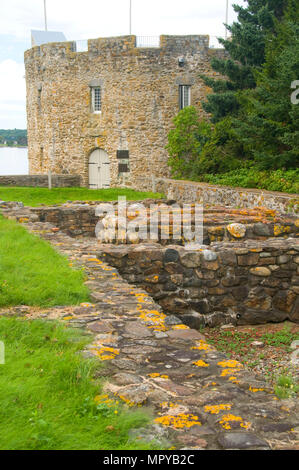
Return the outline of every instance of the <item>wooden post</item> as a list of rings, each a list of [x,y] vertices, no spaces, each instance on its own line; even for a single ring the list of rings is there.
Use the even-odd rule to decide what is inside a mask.
[[[48,172],[48,189],[52,189],[52,174],[50,169]]]

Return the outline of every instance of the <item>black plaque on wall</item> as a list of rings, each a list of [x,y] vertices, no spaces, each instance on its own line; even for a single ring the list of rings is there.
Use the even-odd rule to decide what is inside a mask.
[[[117,158],[120,159],[129,159],[129,151],[127,150],[117,150]]]
[[[119,173],[122,173],[129,172],[129,168],[127,163],[119,163],[118,165],[118,169]]]

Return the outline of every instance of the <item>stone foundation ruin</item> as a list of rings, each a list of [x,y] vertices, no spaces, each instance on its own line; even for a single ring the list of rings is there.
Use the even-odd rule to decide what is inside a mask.
[[[273,211],[261,208],[253,209],[235,209],[224,207],[205,207],[203,214],[203,243],[192,250],[185,242],[184,237],[173,230],[173,222],[179,214],[181,222],[190,215],[194,228],[195,205],[190,205],[187,211],[182,214],[182,206],[172,201],[145,200],[128,204],[124,217],[126,225],[139,219],[139,225],[149,230],[151,208],[163,203],[163,210],[170,210],[170,239],[163,239],[165,223],[158,218],[156,224],[158,238],[153,242],[150,238],[140,239],[137,230],[132,240],[123,236],[119,239],[108,238],[114,230],[123,229],[117,211],[117,202],[105,203],[107,210],[113,208],[114,215],[96,210],[98,203],[72,203],[59,206],[31,208],[15,207],[13,203],[2,205],[4,216],[15,218],[21,222],[44,222],[54,233],[61,230],[74,237],[95,237],[96,231],[106,243],[99,243],[98,258],[115,267],[126,280],[143,288],[163,309],[166,314],[178,315],[182,322],[193,328],[204,326],[215,326],[227,323],[240,324],[254,324],[289,320],[299,322],[299,223],[296,216],[278,214]]]

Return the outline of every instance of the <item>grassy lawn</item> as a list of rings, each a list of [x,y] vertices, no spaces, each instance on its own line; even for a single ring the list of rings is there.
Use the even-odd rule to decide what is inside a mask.
[[[150,444],[135,443],[128,440],[128,430],[142,426],[151,420],[149,416],[139,410],[135,411],[129,410],[115,400],[108,400],[101,392],[101,383],[95,377],[96,368],[100,368],[98,361],[85,359],[79,352],[90,341],[89,337],[56,322],[37,320],[30,321],[12,318],[0,318],[0,340],[5,343],[5,364],[0,364],[0,450],[59,449],[97,449],[111,450],[122,449],[150,449]]]
[[[39,306],[74,305],[89,300],[89,292],[83,283],[84,279],[83,271],[70,268],[68,259],[60,255],[46,242],[31,234],[15,222],[3,218],[0,214],[0,307],[19,305]]]
[[[80,200],[81,201],[106,201],[117,200],[119,196],[126,196],[127,200],[141,200],[147,198],[160,198],[164,195],[157,193],[136,191],[129,189],[119,189],[115,188],[100,190],[92,190],[85,188],[53,188],[50,190],[46,188],[24,187],[0,187],[0,200],[9,201],[21,201],[25,205],[33,207],[39,206],[41,204],[51,205],[54,204],[61,204],[70,201]]]

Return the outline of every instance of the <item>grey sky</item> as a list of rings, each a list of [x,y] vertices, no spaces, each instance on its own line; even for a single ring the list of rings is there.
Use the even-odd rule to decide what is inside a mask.
[[[25,107],[25,85],[24,81],[23,56],[24,50],[30,47],[30,29],[44,29],[43,0],[0,0],[0,128],[26,128]],[[132,20],[132,32],[137,35],[144,36],[154,36],[162,34],[209,34],[214,37],[224,35],[224,28],[226,0],[169,0],[132,0],[133,9]],[[47,0],[48,29],[62,31],[69,40],[128,34],[129,30],[129,0]],[[232,3],[244,4],[243,0],[229,1],[229,24],[236,18],[232,8]]]

